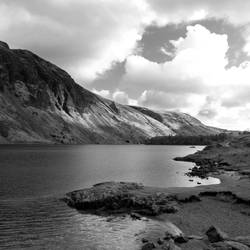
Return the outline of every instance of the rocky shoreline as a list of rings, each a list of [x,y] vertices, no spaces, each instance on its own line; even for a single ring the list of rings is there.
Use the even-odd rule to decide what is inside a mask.
[[[163,192],[145,192],[145,189],[142,184],[133,183],[125,182],[105,182],[94,185],[92,188],[75,191],[66,194],[65,201],[68,205],[75,208],[79,210],[83,210],[88,211],[94,213],[103,214],[126,213],[137,213],[141,215],[154,216],[164,213],[173,213],[178,211],[176,198],[173,196]]]
[[[199,186],[192,188],[166,188],[146,187],[141,184],[120,182],[109,182],[97,184],[91,188],[71,192],[65,195],[64,200],[68,205],[77,209],[92,213],[97,213],[102,215],[122,213],[130,214],[131,219],[141,219],[141,216],[153,216],[166,222],[168,226],[164,237],[152,240],[146,238],[142,238],[142,249],[215,249],[250,249],[250,169],[249,165],[250,159],[250,136],[244,136],[244,138],[240,137],[228,142],[207,147],[203,151],[199,151],[195,154],[180,158],[175,159],[180,160],[195,162],[197,166],[190,170],[189,176],[198,176],[202,178],[213,176],[221,179],[221,184],[206,186]]]

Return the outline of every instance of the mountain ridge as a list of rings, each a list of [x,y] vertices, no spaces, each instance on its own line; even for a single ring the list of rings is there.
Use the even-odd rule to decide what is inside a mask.
[[[169,111],[155,111],[147,108],[124,105],[115,102],[104,98],[93,93],[77,84],[67,72],[27,50],[15,49],[10,49],[7,43],[0,42],[0,143],[49,143],[80,144],[93,143],[108,144],[143,143],[146,139],[157,136],[173,135],[212,134],[223,132],[224,130],[207,126],[203,124],[195,118],[187,114]]]

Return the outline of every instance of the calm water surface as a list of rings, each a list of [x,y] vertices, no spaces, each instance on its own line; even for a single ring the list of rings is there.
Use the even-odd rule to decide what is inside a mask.
[[[191,148],[187,146],[106,146],[89,145],[85,146],[0,146],[0,249],[101,249],[105,250],[120,249],[140,249],[140,234],[160,230],[165,226],[161,223],[152,220],[144,221],[133,221],[127,216],[106,218],[93,215],[82,214],[68,207],[59,199],[64,193],[100,182],[113,180],[118,181],[128,181],[141,182],[146,185],[162,187],[189,186],[195,186],[199,180],[203,184],[214,184],[220,181],[213,178],[203,181],[196,177],[192,183],[185,174],[193,164],[173,161],[174,157],[187,155],[203,148],[201,147]]]

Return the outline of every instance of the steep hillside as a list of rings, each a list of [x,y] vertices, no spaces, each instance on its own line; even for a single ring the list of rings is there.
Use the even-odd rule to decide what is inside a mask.
[[[224,131],[226,131],[225,130],[207,126],[202,123],[197,119],[185,113],[176,112],[170,111],[153,111],[146,108],[138,107],[134,107],[134,109],[138,110],[144,114],[153,118],[164,124],[164,125],[172,131],[172,134],[183,135],[183,136],[194,135],[207,135],[220,133]]]
[[[141,143],[147,138],[172,134],[213,134],[221,132],[221,129],[211,128],[204,125],[196,119],[186,114],[171,112],[158,112],[143,108],[121,105],[96,95],[76,84],[69,74],[56,66],[44,60],[31,52],[24,50],[10,49],[6,43],[0,42],[0,143],[105,143],[112,143],[116,144],[125,143]]]

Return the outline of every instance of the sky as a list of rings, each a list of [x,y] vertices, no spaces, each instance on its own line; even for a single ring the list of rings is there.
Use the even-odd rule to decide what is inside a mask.
[[[122,104],[137,105],[159,110],[170,110],[188,113],[196,117],[206,124],[227,129],[238,129],[242,130],[250,128],[250,0],[112,0],[0,0],[0,40],[7,42],[11,48],[21,48],[30,50],[35,53],[68,71],[78,84],[106,98],[112,99]]]

